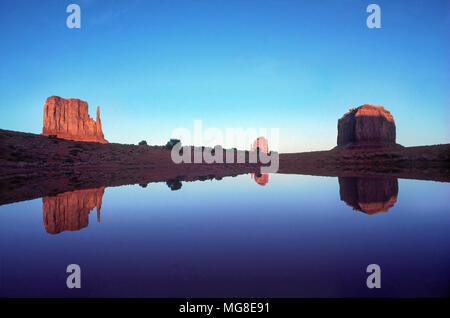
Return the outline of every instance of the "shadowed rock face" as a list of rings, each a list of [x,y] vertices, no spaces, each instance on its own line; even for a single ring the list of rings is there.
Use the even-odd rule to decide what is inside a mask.
[[[396,129],[393,117],[389,111],[385,110],[383,106],[375,106],[367,104],[356,108],[353,108],[338,121],[338,129],[337,148],[364,148],[383,147],[396,146]]]
[[[368,178],[346,177],[339,177],[340,193],[340,199],[352,207],[356,211],[360,211],[370,215],[382,212],[387,212],[396,203],[398,192],[398,183],[397,178]]]
[[[57,196],[48,196],[42,198],[43,204],[43,209],[44,227],[49,234],[57,234],[66,231],[77,231],[88,226],[89,220],[89,214],[95,206],[97,209],[97,221],[100,222],[100,211],[105,187],[101,187],[96,189],[77,190],[56,195]]]
[[[77,99],[65,99],[57,96],[53,96],[48,98],[44,106],[43,135],[55,135],[60,138],[78,141],[86,141],[91,142],[108,143],[104,138],[100,118],[100,111],[98,106],[97,109],[97,117],[95,122],[88,114],[88,103]]]

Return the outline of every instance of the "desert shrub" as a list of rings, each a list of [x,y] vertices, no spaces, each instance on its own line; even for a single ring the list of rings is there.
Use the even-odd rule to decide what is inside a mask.
[[[178,143],[180,143],[182,142],[178,139],[170,139],[166,144],[166,146],[165,147],[170,150]]]
[[[78,149],[71,149],[69,152],[69,154],[73,156],[77,156],[79,152],[82,152]]]
[[[179,190],[182,186],[181,180],[177,178],[175,179],[171,179],[166,182],[167,186],[173,191]]]
[[[144,140],[140,141],[138,144],[139,146],[143,145],[147,145],[147,142]]]

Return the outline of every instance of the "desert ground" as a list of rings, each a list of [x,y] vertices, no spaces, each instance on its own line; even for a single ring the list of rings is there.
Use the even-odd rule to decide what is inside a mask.
[[[176,190],[181,181],[209,180],[249,173],[260,174],[260,163],[248,163],[248,152],[246,152],[246,163],[220,163],[176,164],[172,162],[169,149],[162,146],[134,145],[74,141],[28,133],[0,130],[0,204],[4,204],[47,196],[74,190],[95,188],[103,186],[118,186],[128,184],[139,184],[143,187],[152,182],[166,182],[171,189]],[[354,149],[334,149],[326,151],[280,154],[280,165],[278,173],[287,174],[305,174],[310,175],[351,177],[378,176],[404,178],[450,182],[450,144],[429,146],[384,148],[358,150]]]

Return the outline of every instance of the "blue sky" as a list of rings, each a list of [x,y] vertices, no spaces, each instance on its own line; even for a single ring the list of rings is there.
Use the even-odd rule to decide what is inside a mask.
[[[43,105],[48,96],[56,95],[67,98],[79,98],[89,103],[91,116],[95,118],[95,107],[100,104],[104,135],[111,142],[136,143],[145,138],[149,144],[164,144],[177,126],[193,129],[193,120],[201,119],[204,127],[230,128],[280,128],[280,151],[289,152],[327,149],[336,145],[337,121],[349,108],[367,103],[385,106],[394,116],[397,126],[397,142],[407,146],[450,142],[449,117],[449,46],[450,6],[448,1],[311,1],[263,0],[133,1],[59,0],[47,1],[1,0],[0,5],[1,58],[0,79],[0,128],[37,133],[42,131]],[[75,2],[81,6],[81,29],[67,29],[66,24],[66,6]],[[381,29],[368,29],[366,25],[366,6],[376,2],[381,8]]]

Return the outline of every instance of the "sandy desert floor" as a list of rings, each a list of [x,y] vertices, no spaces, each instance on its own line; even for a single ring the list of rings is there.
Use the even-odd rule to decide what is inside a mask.
[[[79,189],[86,189],[104,186],[116,186],[128,184],[138,184],[145,186],[151,182],[167,182],[168,186],[175,189],[180,181],[188,181],[216,179],[248,173],[260,173],[260,163],[248,163],[249,152],[246,152],[246,163],[222,163],[176,164],[172,162],[169,150],[161,146],[141,146],[109,143],[105,144],[72,141],[27,133],[0,130],[0,204],[4,204],[46,196]],[[450,144],[443,145],[365,150],[333,150],[302,153],[279,154],[280,165],[278,173],[289,174],[302,174],[324,176],[382,176],[450,182]]]

